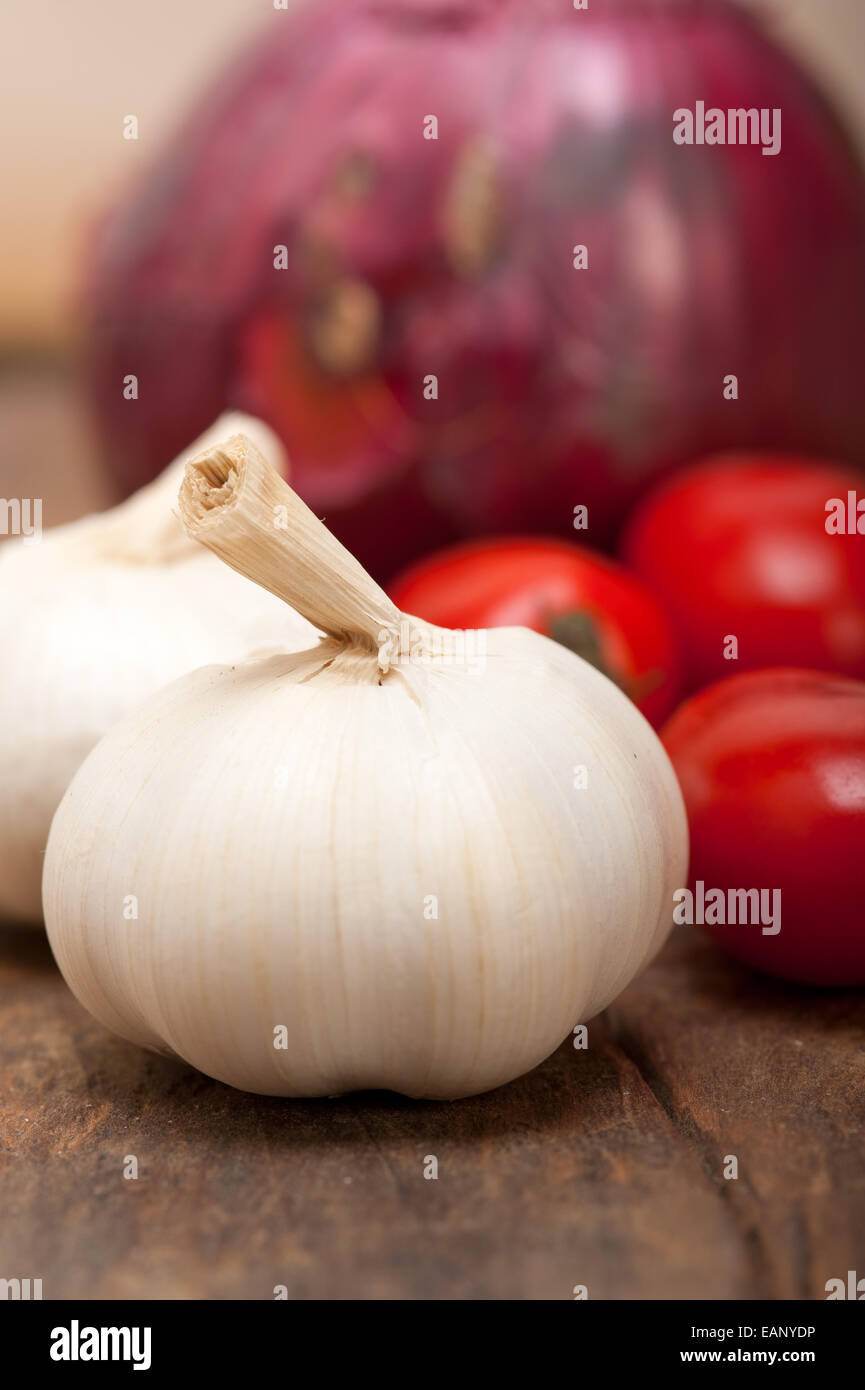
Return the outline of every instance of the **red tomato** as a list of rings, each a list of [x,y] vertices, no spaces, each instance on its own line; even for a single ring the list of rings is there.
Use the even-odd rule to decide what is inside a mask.
[[[797,665],[865,678],[865,535],[827,533],[827,502],[839,498],[846,514],[849,492],[865,494],[864,476],[841,466],[770,456],[713,459],[680,474],[653,494],[636,510],[625,532],[622,554],[660,599],[678,634],[687,688],[692,689],[737,671],[776,665]],[[725,640],[732,635],[738,641],[738,660],[724,659]]]
[[[400,610],[440,626],[460,629],[523,626],[558,640],[595,665],[623,688],[653,724],[661,722],[675,705],[680,689],[675,643],[663,612],[642,585],[613,562],[563,541],[544,538],[496,539],[471,542],[445,549],[419,562],[396,578],[389,587],[389,595]]]
[[[707,930],[734,955],[767,972],[804,983],[844,986],[865,985],[865,922],[862,869],[865,864],[865,683],[806,670],[776,669],[733,676],[698,693],[678,710],[661,734],[679,778],[688,811],[692,846],[691,889],[702,881],[705,894],[711,889],[780,889],[780,932],[764,935],[761,924],[708,925]]]

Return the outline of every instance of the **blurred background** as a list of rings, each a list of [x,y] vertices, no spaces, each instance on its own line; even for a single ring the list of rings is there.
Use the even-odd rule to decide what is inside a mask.
[[[254,33],[285,20],[266,0],[153,0],[144,5],[118,0],[45,0],[37,7],[11,0],[0,10],[0,46],[6,58],[0,101],[0,132],[5,211],[0,279],[0,343],[6,352],[66,348],[75,337],[72,298],[81,247],[92,217],[114,193],[131,184],[171,133],[197,92]],[[842,110],[865,152],[865,89],[861,68],[865,37],[865,8],[860,0],[747,0],[749,7],[764,13],[770,26],[822,81]],[[132,111],[140,116],[141,134],[138,142],[121,140],[121,118]]]
[[[5,59],[0,104],[0,167],[4,192],[3,253],[0,257],[0,425],[0,494],[46,496],[45,521],[49,525],[105,504],[129,490],[149,462],[105,468],[106,431],[97,440],[81,388],[82,313],[80,291],[83,260],[91,253],[97,217],[144,178],[207,83],[234,61],[256,34],[284,28],[290,17],[262,0],[150,0],[145,6],[128,0],[44,0],[38,7],[12,0],[0,11],[0,45]],[[865,13],[861,0],[748,0],[747,7],[760,12],[769,30],[820,83],[863,152],[865,148],[865,88],[861,82]],[[122,119],[134,112],[141,128],[138,141],[122,139]],[[468,520],[468,530],[496,529],[486,515]],[[449,537],[448,528],[434,529],[415,548]],[[412,557],[395,553],[393,563]]]

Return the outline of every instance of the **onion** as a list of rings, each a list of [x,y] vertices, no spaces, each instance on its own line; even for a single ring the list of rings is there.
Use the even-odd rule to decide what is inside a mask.
[[[525,530],[568,533],[576,504],[588,505],[591,542],[604,543],[648,481],[694,456],[738,445],[769,446],[851,459],[861,446],[863,417],[859,354],[865,299],[863,177],[850,147],[818,92],[753,19],[724,2],[600,3],[578,12],[565,0],[319,0],[293,14],[275,13],[261,39],[223,73],[146,179],[103,223],[88,277],[92,379],[108,450],[128,489],[140,483],[228,404],[261,415],[278,430],[290,453],[296,489],[379,578],[432,545],[464,533]],[[705,107],[782,109],[782,151],[767,158],[756,145],[676,145],[673,111]],[[135,371],[142,387],[134,408],[122,398],[123,375]],[[723,399],[727,373],[738,375],[739,400]],[[572,268],[576,244],[588,246],[588,270]],[[287,268],[274,268],[274,246],[287,247]],[[424,380],[438,380],[438,400],[424,399]],[[429,115],[438,119],[438,139],[423,138]]]

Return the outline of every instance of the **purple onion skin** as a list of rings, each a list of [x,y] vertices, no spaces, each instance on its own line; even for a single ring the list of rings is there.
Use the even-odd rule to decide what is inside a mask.
[[[733,447],[770,447],[858,462],[863,449],[862,326],[865,321],[865,184],[850,145],[816,89],[750,18],[719,0],[640,4],[592,0],[588,12],[541,0],[317,0],[294,13],[275,12],[261,38],[223,73],[131,198],[110,214],[97,233],[86,285],[90,375],[108,458],[128,491],[150,478],[227,405],[258,411],[284,436],[297,489],[380,579],[435,544],[463,535],[508,531],[573,533],[574,506],[587,504],[591,542],[609,541],[634,500],[654,478],[699,455]],[[673,111],[700,101],[721,108],[782,108],[782,152],[770,158],[756,146],[675,145]],[[123,376],[138,375],[140,400],[123,400]],[[589,269],[572,268],[572,247],[588,245]],[[739,400],[722,397],[727,373],[738,376]],[[423,398],[428,374],[438,377],[438,401]],[[276,245],[288,247],[288,269],[273,268]],[[422,138],[428,115],[438,118],[438,140]]]

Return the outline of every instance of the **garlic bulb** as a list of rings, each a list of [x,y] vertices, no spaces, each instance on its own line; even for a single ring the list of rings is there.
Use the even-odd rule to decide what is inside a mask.
[[[0,916],[24,922],[41,922],[41,886],[44,850],[52,816],[75,770],[106,730],[155,689],[204,663],[246,655],[252,648],[275,637],[295,646],[308,646],[316,637],[306,622],[260,590],[238,584],[215,559],[190,540],[173,512],[185,462],[181,458],[145,489],[111,511],[47,531],[37,545],[14,540],[0,546],[0,651],[2,655],[0,748]],[[202,447],[234,427],[256,434],[265,448],[280,448],[266,427],[244,415],[223,416],[198,442]]]
[[[673,890],[686,880],[687,831],[680,791],[662,746],[637,709],[610,681],[563,646],[525,629],[451,634],[403,615],[242,436],[191,460],[179,499],[187,530],[222,559],[296,608],[327,635],[315,648],[199,670],[160,692],[104,738],[74,778],[52,824],[44,877],[45,922],[59,966],[79,1000],[109,1028],[140,1045],[174,1055],[232,1086],[267,1095],[313,1096],[380,1087],[419,1097],[454,1098],[493,1088],[539,1064],[573,1027],[609,1003],[661,945],[671,924]]]

